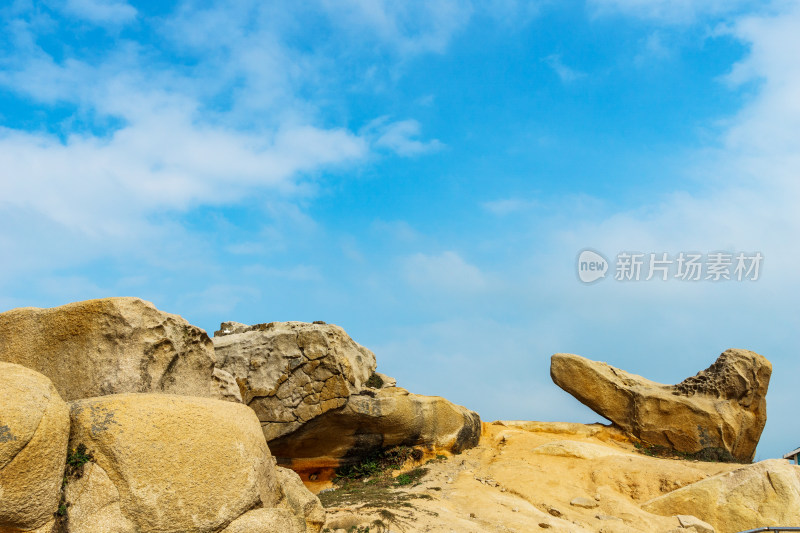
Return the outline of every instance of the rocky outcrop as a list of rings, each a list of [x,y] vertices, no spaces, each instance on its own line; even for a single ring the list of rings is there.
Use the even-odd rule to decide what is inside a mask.
[[[45,376],[16,364],[0,363],[0,531],[26,531],[41,528],[46,531],[59,504],[60,490],[67,453],[67,443],[69,435],[69,413],[66,403],[61,399],[53,385]]]
[[[82,443],[93,458],[80,478],[67,480],[66,498],[70,533],[122,533],[143,531],[211,533],[220,531],[253,509],[278,507],[283,497],[272,460],[255,414],[242,404],[202,398],[161,394],[120,394],[75,401],[70,404],[72,428],[69,447],[76,448]],[[273,531],[268,528],[251,531]]]
[[[234,376],[239,386],[243,400],[257,413],[270,447],[280,464],[288,465],[307,481],[316,479],[323,470],[327,476],[337,467],[384,448],[398,445],[419,446],[432,451],[458,452],[476,445],[481,431],[480,420],[477,414],[441,398],[415,395],[395,386],[396,380],[375,371],[376,363],[374,354],[351,339],[340,327],[323,323],[277,322],[249,326],[226,321],[215,334],[216,365]]]
[[[270,448],[280,463],[288,465],[305,479],[323,477],[333,468],[362,460],[364,456],[381,449],[399,445],[420,447],[434,453],[438,451],[457,453],[477,445],[481,434],[480,416],[466,408],[453,404],[443,398],[411,394],[402,388],[390,387],[351,396],[344,407],[319,416],[291,434],[270,442]]]
[[[238,388],[229,373],[214,367],[214,354],[212,342],[203,330],[191,325],[181,317],[159,311],[151,303],[135,298],[108,298],[74,303],[50,309],[20,308],[0,314],[0,361],[13,362],[35,370],[50,378],[61,396],[67,401],[125,392],[157,392],[235,400],[240,401]]]
[[[712,525],[718,533],[731,533],[759,527],[800,524],[800,467],[792,465],[783,460],[773,459],[746,466],[731,472],[723,473],[692,484],[646,502],[641,508],[651,513],[667,516],[674,515],[693,515]]]
[[[351,339],[342,328],[332,325],[295,322],[275,322],[250,326],[226,321],[215,334],[213,341],[216,353],[217,367],[232,374],[239,386],[243,401],[257,413],[268,441],[287,435],[321,414],[345,405],[350,395],[361,390],[376,368],[376,362],[374,354]]]
[[[556,354],[552,356],[550,374],[557,385],[634,437],[649,443],[665,446],[683,452],[693,453],[708,448],[722,448],[744,463],[751,461],[766,421],[766,395],[772,368],[770,362],[759,354],[747,350],[731,349],[725,352],[707,369],[673,386],[657,383],[602,363],[571,354]]]

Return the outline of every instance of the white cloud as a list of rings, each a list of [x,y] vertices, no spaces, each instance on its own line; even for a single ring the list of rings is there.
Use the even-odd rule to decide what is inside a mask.
[[[132,21],[137,17],[137,10],[124,0],[66,0],[63,8],[65,12],[79,18],[99,24],[120,24]]]
[[[441,0],[434,2],[422,0],[412,0],[404,2],[394,2],[387,0],[322,0],[322,4],[328,11],[335,23],[346,26],[348,32],[373,36],[381,42],[392,46],[401,53],[444,52],[452,37],[456,32],[466,25],[473,11],[471,2],[464,0]]]
[[[402,156],[414,156],[438,150],[443,147],[442,143],[436,139],[424,141],[418,139],[421,132],[421,127],[418,121],[412,119],[390,122],[387,115],[371,121],[360,133],[374,138],[374,146],[390,150]]]
[[[564,64],[560,54],[553,54],[544,58],[543,61],[548,64],[559,77],[563,83],[571,83],[583,78],[586,77],[586,73],[580,71],[572,68]]]
[[[588,5],[597,15],[606,15],[615,13],[647,19],[670,24],[682,24],[694,22],[699,16],[708,15],[720,15],[733,12],[748,4],[759,5],[751,0],[589,0]]]
[[[467,262],[456,253],[452,251],[446,251],[436,255],[429,255],[418,253],[406,258],[403,267],[404,277],[409,284],[420,289],[450,292],[469,293],[485,289],[489,283],[485,274],[477,267]]]

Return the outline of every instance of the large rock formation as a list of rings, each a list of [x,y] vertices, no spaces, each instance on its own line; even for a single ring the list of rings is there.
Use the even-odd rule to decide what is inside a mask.
[[[71,402],[71,449],[83,444],[94,458],[89,469],[77,480],[68,479],[66,493],[69,533],[133,533],[141,531],[212,533],[221,530],[252,509],[277,507],[283,498],[272,460],[255,413],[242,404],[202,398],[161,394],[120,394]]]
[[[50,381],[43,375],[18,365],[0,362],[0,531],[27,531],[52,525],[53,515],[58,506],[63,471],[67,455],[67,443],[69,435],[69,412],[66,404],[60,397]]]
[[[50,309],[19,308],[0,314],[0,361],[13,362],[38,371],[51,379],[59,393],[66,401],[125,392],[160,392],[235,400],[240,400],[238,388],[229,374],[214,367],[213,345],[205,332],[178,316],[159,311],[151,303],[135,298],[108,298],[74,303]]]
[[[238,383],[244,402],[254,409],[262,423],[268,441],[295,431],[308,421],[326,412],[343,406],[350,395],[361,390],[376,368],[376,362],[374,354],[351,339],[342,328],[332,325],[295,322],[275,322],[250,326],[226,321],[213,339],[217,360],[216,366],[232,374]]]
[[[751,461],[766,421],[766,395],[772,368],[770,362],[759,354],[747,350],[731,349],[725,352],[707,369],[673,386],[657,383],[602,363],[571,354],[554,354],[551,360],[551,377],[557,385],[599,414],[610,420],[629,434],[648,443],[662,445],[679,451],[693,453],[706,448],[721,448],[728,451],[737,459],[744,462]]]
[[[364,456],[381,449],[394,446],[417,446],[435,453],[439,451],[458,453],[477,445],[481,435],[481,423],[478,414],[439,397],[416,395],[396,386],[352,395],[343,408],[330,411],[317,417],[292,434],[270,441],[270,448],[279,462],[289,465],[304,476],[324,475],[326,469],[361,460]]]
[[[646,511],[660,515],[696,515],[712,525],[718,533],[730,533],[767,526],[783,526],[800,524],[800,468],[777,458],[749,465],[734,471],[720,474],[684,487],[646,502],[642,507]]]
[[[477,414],[442,398],[415,395],[394,386],[394,379],[375,373],[376,363],[373,353],[356,343],[339,327],[322,323],[311,324],[296,322],[259,324],[254,326],[228,322],[223,324],[213,339],[217,356],[217,366],[231,373],[239,385],[243,399],[259,416],[271,449],[281,464],[289,465],[307,480],[322,468],[328,473],[341,464],[356,460],[383,448],[398,445],[420,446],[433,451],[457,452],[476,445],[481,433],[480,419]]]

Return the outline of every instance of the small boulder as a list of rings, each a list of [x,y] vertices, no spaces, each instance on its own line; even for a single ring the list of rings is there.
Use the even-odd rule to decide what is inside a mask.
[[[759,354],[747,350],[731,349],[725,352],[707,369],[675,385],[663,385],[613,367],[605,363],[594,361],[572,354],[554,354],[551,359],[551,377],[557,385],[602,416],[610,420],[630,435],[649,443],[660,445],[683,452],[693,453],[712,448],[721,448],[743,463],[751,461],[766,421],[766,395],[772,369],[770,362]]]
[[[59,503],[61,485],[67,453],[67,445],[70,429],[68,408],[49,379],[43,375],[19,365],[0,362],[0,531],[10,530],[27,531],[46,527],[52,520]]]
[[[126,392],[160,392],[241,401],[238,388],[231,375],[221,369],[215,369],[213,345],[207,334],[179,316],[160,311],[150,303],[134,297],[89,300],[47,309],[29,307],[14,309],[0,314],[0,360],[19,364],[37,371],[50,378],[61,396],[67,401]]]
[[[210,533],[219,531],[251,509],[277,507],[282,497],[274,465],[255,414],[242,404],[202,398],[161,394],[119,394],[71,402],[72,431],[69,444],[74,448],[83,443],[93,457],[93,465],[81,478],[81,486],[68,479],[67,488],[68,515],[71,533],[85,533],[101,531],[124,533],[142,531]]]
[[[252,510],[244,514],[235,520],[219,533],[303,533],[310,532],[313,530],[307,530],[302,518],[293,514],[289,509],[281,508],[263,508]]]
[[[294,515],[304,519],[306,533],[319,533],[326,521],[326,513],[318,497],[306,488],[298,474],[288,468],[276,467],[278,481],[285,497],[286,504],[292,511]]]
[[[696,517],[691,515],[677,515],[681,528],[693,530],[697,533],[715,533],[714,527],[704,521],[703,521]]]

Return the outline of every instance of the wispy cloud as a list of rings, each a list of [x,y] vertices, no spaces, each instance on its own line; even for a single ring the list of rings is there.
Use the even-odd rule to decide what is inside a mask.
[[[586,77],[586,73],[579,71],[568,66],[564,63],[560,54],[553,54],[544,58],[543,61],[548,64],[563,82],[569,84]]]
[[[116,25],[126,23],[135,19],[138,11],[125,0],[65,0],[63,9],[67,14],[102,25],[107,24]]]
[[[620,14],[648,19],[668,24],[684,24],[696,21],[700,16],[719,15],[734,12],[746,5],[759,5],[752,0],[589,0],[588,5],[597,15]]]
[[[458,254],[452,251],[445,251],[436,255],[417,253],[407,258],[404,263],[403,270],[406,281],[411,285],[421,289],[437,291],[469,293],[485,289],[488,285],[488,280],[485,274],[477,267],[467,262]]]
[[[400,155],[407,156],[418,155],[438,150],[443,147],[442,143],[436,139],[425,141],[417,139],[421,133],[421,126],[416,120],[410,119],[392,122],[387,115],[373,121],[362,130],[362,134],[374,138],[374,146],[390,150]]]
[[[538,202],[539,201],[519,198],[509,198],[505,199],[502,199],[484,202],[482,205],[483,209],[495,215],[502,216],[508,215],[514,213],[526,211],[533,209],[542,205]]]

